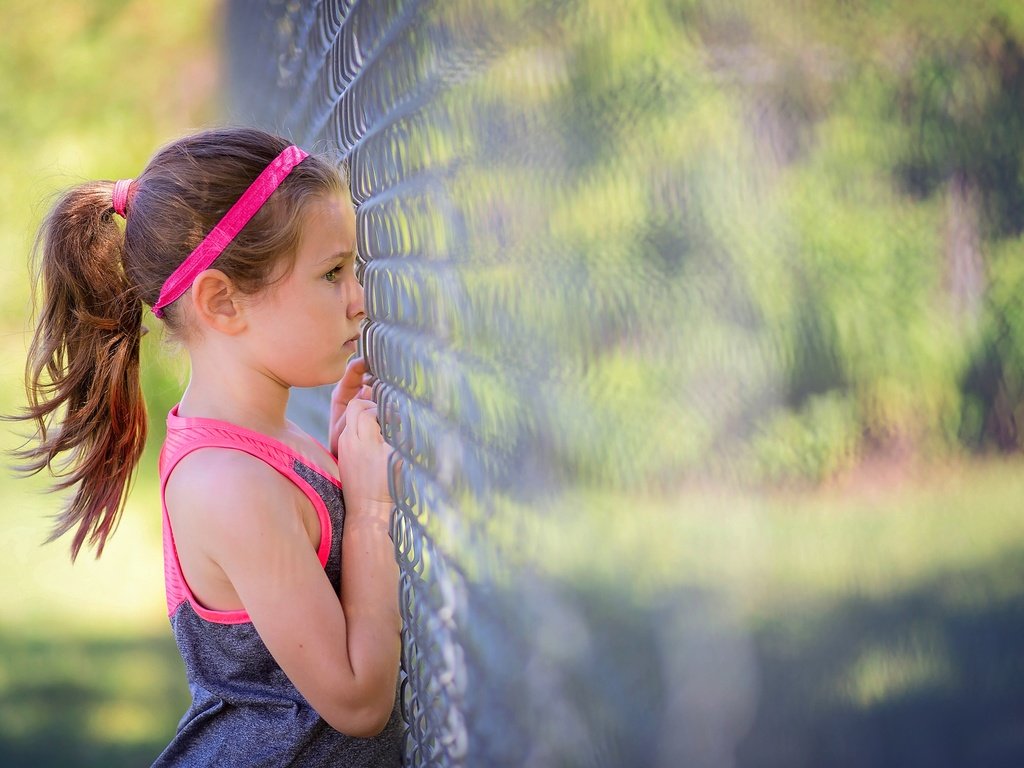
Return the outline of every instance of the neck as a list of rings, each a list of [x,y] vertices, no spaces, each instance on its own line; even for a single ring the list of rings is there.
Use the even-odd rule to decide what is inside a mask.
[[[284,432],[286,428],[285,413],[288,401],[289,387],[269,372],[252,368],[229,356],[216,354],[216,350],[201,348],[189,351],[191,367],[190,380],[179,405],[179,415],[217,419],[273,436]]]

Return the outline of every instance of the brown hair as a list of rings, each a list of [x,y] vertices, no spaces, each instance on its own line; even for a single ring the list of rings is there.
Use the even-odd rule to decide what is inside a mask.
[[[65,192],[42,223],[36,242],[39,265],[35,283],[42,296],[26,368],[27,409],[11,418],[35,422],[36,433],[31,444],[15,454],[24,462],[16,469],[30,475],[48,467],[56,479],[54,489],[76,488],[74,494],[56,520],[49,542],[76,528],[70,549],[73,560],[87,541],[100,554],[120,515],[147,435],[146,414],[139,378],[139,356],[144,302],[152,306],[169,275],[198,244],[266,166],[291,142],[255,129],[228,128],[209,131],[184,138],[158,151],[130,188],[124,231],[113,218],[111,181],[85,183]],[[312,155],[298,165],[214,263],[244,293],[253,295],[268,285],[282,259],[290,269],[301,235],[301,209],[311,198],[344,191],[348,182],[339,164]],[[172,336],[183,333],[185,321],[178,301],[165,308],[163,320]]]

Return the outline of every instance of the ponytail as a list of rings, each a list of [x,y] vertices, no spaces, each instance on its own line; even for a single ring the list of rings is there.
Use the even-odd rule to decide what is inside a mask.
[[[123,266],[124,234],[113,216],[111,182],[93,182],[71,189],[62,196],[42,224],[35,247],[39,260],[36,287],[42,294],[37,323],[28,356],[25,375],[28,407],[14,419],[34,422],[36,432],[30,445],[16,452],[19,473],[34,474],[47,467],[56,479],[53,489],[75,488],[73,496],[57,517],[48,542],[75,528],[70,551],[73,561],[87,541],[100,556],[108,536],[115,530],[146,439],[147,424],[138,369],[143,310],[140,296],[126,278]]]

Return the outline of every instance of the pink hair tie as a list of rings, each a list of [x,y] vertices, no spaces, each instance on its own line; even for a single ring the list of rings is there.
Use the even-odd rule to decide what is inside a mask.
[[[289,174],[308,154],[298,147],[293,145],[283,150],[261,173],[186,259],[176,268],[163,285],[158,299],[151,309],[157,318],[163,318],[163,308],[172,303],[190,288],[196,277],[211,265],[256,213]]]
[[[112,194],[112,206],[115,213],[123,218],[126,218],[126,212],[129,189],[132,179],[123,179],[115,182]]]

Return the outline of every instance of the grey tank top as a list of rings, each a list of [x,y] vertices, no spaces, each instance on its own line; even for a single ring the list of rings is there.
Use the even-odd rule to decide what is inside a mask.
[[[244,611],[210,611],[195,600],[182,576],[165,503],[163,509],[164,568],[169,619],[183,660],[192,697],[191,705],[181,720],[173,740],[155,761],[154,766],[215,766],[255,768],[280,768],[284,766],[379,767],[400,766],[403,729],[397,691],[391,718],[381,734],[364,740],[337,732],[321,718],[298,691],[273,658]],[[312,502],[320,520],[321,540],[318,555],[332,586],[338,591],[341,565],[341,543],[344,513],[340,484],[285,444],[250,430],[213,419],[178,417],[176,407],[168,415],[167,436],[160,457],[161,497],[171,472],[182,458],[200,447],[218,447],[240,450],[262,460],[296,484]]]

